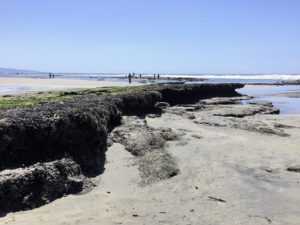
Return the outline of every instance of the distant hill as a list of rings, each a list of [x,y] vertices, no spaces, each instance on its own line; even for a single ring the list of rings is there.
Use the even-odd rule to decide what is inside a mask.
[[[24,73],[39,73],[39,71],[27,70],[20,69],[8,68],[0,68],[0,74],[9,74]]]

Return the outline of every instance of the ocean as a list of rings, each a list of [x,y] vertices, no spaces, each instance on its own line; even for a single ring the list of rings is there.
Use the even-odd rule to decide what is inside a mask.
[[[207,79],[206,83],[207,82],[211,82],[226,83],[230,82],[247,83],[273,83],[278,81],[295,80],[300,80],[300,74],[159,74],[163,77],[168,77],[173,78],[171,77],[194,78],[200,78]],[[118,82],[122,81],[127,82],[125,78],[129,73],[55,73],[55,78],[72,79],[97,80],[118,81]],[[18,77],[41,78],[47,78],[49,74],[47,73],[24,73],[22,74],[0,74],[0,76],[11,77]],[[146,74],[140,74],[144,77],[150,77],[154,75],[148,73]],[[134,74],[139,75],[139,72]]]
[[[176,81],[171,79],[175,77],[192,78],[201,78],[205,79],[204,81],[188,82],[189,83],[237,83],[258,84],[262,85],[248,85],[237,91],[242,94],[246,94],[255,97],[255,100],[271,101],[275,107],[280,109],[281,114],[300,114],[300,98],[279,96],[277,95],[292,92],[300,92],[300,85],[283,85],[279,86],[273,85],[268,85],[270,84],[283,81],[296,80],[300,79],[300,75],[296,74],[293,75],[289,74],[252,74],[254,75],[246,74],[242,75],[234,74],[225,74],[221,75],[207,74],[160,74],[161,78],[171,77],[167,82],[174,82]],[[128,82],[126,78],[127,74],[123,73],[55,73],[55,79],[71,79],[88,80],[105,81]],[[0,95],[6,94],[23,93],[35,91],[43,91],[56,89],[52,87],[46,88],[34,88],[18,86],[5,86],[0,84]],[[48,73],[28,73],[26,74],[0,74],[0,76],[11,77],[44,78],[48,78]],[[142,74],[142,78],[154,76],[151,74]],[[156,81],[153,83],[166,82],[166,80]],[[133,79],[133,82],[140,81],[137,79]]]

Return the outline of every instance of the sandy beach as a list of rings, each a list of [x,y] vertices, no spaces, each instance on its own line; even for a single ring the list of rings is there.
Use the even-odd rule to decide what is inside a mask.
[[[106,156],[105,173],[95,178],[96,187],[90,192],[80,195],[71,195],[57,200],[49,204],[33,210],[8,214],[0,219],[0,223],[7,224],[49,224],[53,225],[80,224],[150,224],[192,224],[229,225],[233,224],[248,225],[264,224],[291,225],[298,225],[300,221],[299,203],[300,199],[300,174],[298,174],[300,137],[300,115],[283,116],[279,115],[269,115],[271,107],[262,105],[241,105],[233,103],[240,98],[220,98],[204,101],[201,107],[192,104],[165,108],[164,113],[160,116],[150,114],[145,119],[134,116],[124,117],[122,125],[116,128],[114,142],[108,149]],[[136,149],[143,150],[143,143],[150,143],[148,134],[162,130],[172,130],[178,137],[167,141],[163,148],[173,159],[179,170],[177,175],[159,180],[151,180],[147,183],[143,182],[145,175],[145,170],[141,168],[140,157],[135,156],[128,152],[128,146],[135,146]],[[166,170],[173,169],[159,164],[154,160],[151,165]],[[118,139],[122,143],[115,143]],[[124,131],[126,136],[121,136]],[[127,133],[130,128],[131,133]]]
[[[58,89],[65,89],[84,88],[107,87],[115,86],[119,87],[126,86],[131,85],[129,86],[143,85],[139,83],[133,83],[129,84],[128,82],[122,82],[104,81],[82,80],[54,78],[55,79],[43,78],[27,78],[5,77],[0,77],[0,88],[6,87],[17,87],[14,89],[22,88],[26,88],[24,92],[40,91]]]
[[[57,1],[1,1],[0,70],[0,225],[232,225],[300,225],[300,1],[154,1]]]

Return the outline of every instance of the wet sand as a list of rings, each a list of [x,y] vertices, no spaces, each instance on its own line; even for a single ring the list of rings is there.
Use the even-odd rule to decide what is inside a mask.
[[[300,92],[290,92],[286,93],[281,93],[275,96],[281,97],[296,98],[300,98]]]
[[[287,171],[288,167],[300,164],[299,152],[300,140],[300,115],[287,116],[277,115],[257,115],[238,118],[214,115],[219,106],[211,106],[204,111],[195,111],[192,118],[189,107],[170,107],[161,117],[151,118],[146,116],[146,121],[149,126],[155,128],[169,128],[184,135],[177,140],[167,142],[166,150],[175,158],[180,170],[179,175],[145,186],[140,185],[141,179],[135,157],[125,150],[123,145],[115,143],[108,149],[105,173],[95,179],[100,184],[89,193],[64,197],[49,204],[33,210],[8,214],[0,220],[0,224],[20,224],[24,225],[51,224],[105,224],[109,225],[114,224],[173,224],[206,224],[215,225],[226,224],[255,225],[259,224],[296,225],[300,224],[300,173]],[[244,126],[236,126],[236,122]]]
[[[24,88],[25,92],[29,91],[33,91],[57,89],[61,89],[82,88],[107,87],[112,86],[126,86],[143,85],[139,83],[132,83],[130,84],[126,82],[99,81],[85,80],[66,79],[56,78],[52,79],[46,78],[26,78],[4,77],[0,77],[0,86],[8,88],[11,87],[16,87]]]

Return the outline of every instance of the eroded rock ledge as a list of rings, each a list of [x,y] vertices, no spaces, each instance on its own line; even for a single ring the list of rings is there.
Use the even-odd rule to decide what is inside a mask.
[[[122,120],[121,126],[117,127],[109,134],[108,141],[109,144],[116,143],[120,143],[125,146],[125,149],[135,156],[136,156],[135,165],[137,165],[139,171],[142,179],[140,183],[142,186],[148,184],[161,180],[169,178],[178,174],[179,173],[179,169],[174,159],[168,151],[164,147],[167,141],[177,140],[183,134],[173,131],[172,129],[154,128],[147,126],[147,120],[134,116],[124,116]]]
[[[119,124],[123,115],[132,115],[140,113],[148,113],[159,109],[154,106],[159,101],[167,102],[172,105],[176,104],[193,103],[200,99],[227,96],[239,96],[235,89],[242,88],[242,84],[197,84],[195,85],[156,85],[145,87],[144,90],[133,93],[111,96],[79,96],[63,102],[55,103],[45,103],[32,108],[24,108],[5,110],[0,111],[0,211],[12,211],[35,208],[54,200],[66,194],[81,192],[85,187],[89,186],[90,178],[102,173],[104,169],[105,155],[107,148],[107,137],[109,130]]]

